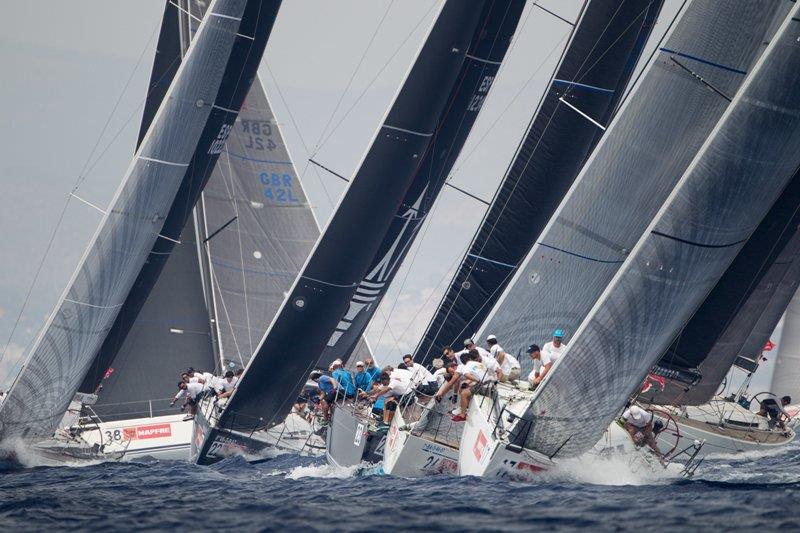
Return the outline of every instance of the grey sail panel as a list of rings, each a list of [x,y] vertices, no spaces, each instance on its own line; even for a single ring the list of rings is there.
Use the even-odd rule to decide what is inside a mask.
[[[115,358],[106,378],[102,380],[102,390],[98,392],[98,400],[93,407],[96,414],[105,421],[179,413],[179,408],[169,406],[172,394],[176,389],[177,376],[189,366],[200,369],[212,369],[216,367],[215,355],[212,348],[210,327],[205,303],[196,243],[194,221],[190,219],[181,237],[182,244],[175,247],[160,276]]]
[[[594,147],[602,136],[602,130],[576,112],[575,107],[601,124],[607,124],[619,103],[662,5],[662,1],[638,0],[622,2],[615,0],[592,0],[586,3],[558,66],[487,212],[425,332],[416,350],[416,358],[423,362],[440,355],[443,345],[451,345],[476,332],[500,297],[505,287],[556,209]]]
[[[793,294],[800,257],[800,173],[797,173],[717,284],[652,370],[653,374],[666,378],[664,387],[651,387],[639,397],[650,403],[673,405],[700,405],[711,399],[738,356],[742,355],[756,360],[764,343],[753,353],[744,353],[742,348],[762,317],[770,306],[783,304],[778,313],[778,318],[788,302],[784,294]]]
[[[722,94],[735,94],[760,51],[774,15],[783,2],[770,2],[694,0],[686,8],[663,47],[657,51],[547,226],[538,238],[481,331],[497,335],[507,351],[521,352],[530,344],[547,342],[555,328],[563,329],[569,339],[626,258],[730,103],[707,85],[711,84]],[[531,361],[526,357],[522,365],[527,367]]]
[[[338,206],[278,313],[260,343],[226,409],[219,419],[219,427],[251,431],[256,427],[269,426],[282,421],[291,408],[295,395],[316,363],[383,240],[429,146],[465,57],[465,52],[477,25],[483,2],[471,3],[450,0],[445,2],[403,84]]]
[[[459,155],[496,77],[514,35],[525,4],[523,0],[491,0],[484,3],[477,28],[471,40],[457,81],[451,89],[442,119],[437,125],[431,147],[420,161],[416,175],[397,212],[391,228],[387,233],[360,286],[328,342],[319,364],[325,366],[337,358],[347,359],[372,318],[445,183],[453,166]]]
[[[202,208],[206,235],[211,235],[223,228],[206,243],[206,251],[209,260],[214,311],[221,355],[224,361],[242,367],[247,364],[317,239],[319,229],[260,81],[256,80],[253,84],[216,168],[203,192]]]
[[[791,299],[784,316],[783,330],[777,353],[770,391],[779,396],[789,395],[793,398],[793,403],[797,403],[800,396],[800,298],[796,292]]]
[[[246,40],[240,32],[249,31],[254,35],[253,22],[243,15],[262,9],[262,3],[242,0],[216,0],[211,7],[163,102],[99,225],[66,289],[33,346],[21,371],[0,411],[0,432],[3,436],[18,435],[31,439],[51,435],[103,342],[156,245],[172,211],[174,201],[191,166],[213,164],[219,150],[215,147],[222,141],[235,114],[211,107],[217,100],[230,105],[240,80],[225,80],[233,75],[232,68],[242,72],[242,53],[260,58],[261,53],[252,39]],[[181,224],[172,234],[176,239],[180,234]],[[263,52],[264,36],[260,45]]]
[[[800,166],[800,104],[796,96],[800,88],[800,49],[796,41],[800,25],[800,19],[794,18],[800,6],[795,6],[689,168],[588,316],[535,395],[528,413],[533,423],[524,445],[548,455],[558,452],[560,457],[580,454],[591,448],[642,383],[645,375],[721,277]],[[742,216],[741,205],[747,205],[748,216]]]

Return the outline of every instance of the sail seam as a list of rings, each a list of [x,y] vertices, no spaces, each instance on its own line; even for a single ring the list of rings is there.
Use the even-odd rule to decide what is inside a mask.
[[[707,60],[702,58],[663,47],[659,49],[664,52],[672,54],[685,58],[689,59],[711,66],[725,70],[731,72],[743,75],[747,75],[747,72],[742,70],[731,67]]]
[[[476,254],[468,253],[467,255],[474,258],[498,265],[507,267],[513,269],[518,268],[514,265],[490,259]]]
[[[219,13],[213,13],[213,12],[209,15],[226,19],[233,20],[240,22],[241,22],[242,19],[238,17],[234,17],[232,16]]]
[[[228,151],[226,153],[228,156],[243,160],[269,164],[290,165],[294,164],[290,161],[282,161],[266,160],[248,157],[240,154],[233,153]]]
[[[590,122],[605,132],[606,128],[605,127],[575,106],[566,101],[563,97],[559,97],[559,101],[561,102],[570,108]]]
[[[620,264],[624,262],[624,260],[607,260],[595,258],[566,250],[550,245],[540,242],[539,245],[548,248],[577,257],[583,259],[589,260],[594,262],[610,264]]]
[[[105,309],[111,309],[120,307],[124,304],[117,304],[109,306],[106,306],[91,304],[84,302],[74,300],[67,298],[63,300],[75,304],[94,308]]]
[[[710,248],[714,249],[731,247],[746,242],[748,239],[742,239],[731,243],[719,244],[707,244],[689,240],[667,234],[654,230],[651,233],[655,235],[663,237],[679,242],[693,246],[705,248]]]
[[[495,65],[501,65],[502,63],[503,62],[497,61],[495,61],[482,58],[469,54],[465,54],[465,57],[479,62]]]
[[[335,287],[346,288],[357,287],[360,283],[343,284],[339,284],[328,282],[318,279],[307,276],[300,276],[300,278],[311,281],[316,282],[321,284]]]
[[[554,79],[553,81],[554,85],[556,83],[593,90],[600,92],[609,93],[613,94],[615,92],[614,90],[581,83],[567,80],[559,79]]]

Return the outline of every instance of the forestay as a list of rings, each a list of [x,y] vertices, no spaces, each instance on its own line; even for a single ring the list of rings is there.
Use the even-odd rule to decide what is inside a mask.
[[[620,101],[633,69],[650,34],[662,4],[661,0],[590,0],[581,11],[558,66],[475,236],[415,352],[417,360],[426,361],[441,354],[441,349],[473,334],[484,320],[558,205],[604,131],[579,113],[587,115],[597,123],[606,124]]]
[[[458,157],[499,70],[516,29],[525,4],[524,0],[488,0],[483,6],[475,32],[470,42],[456,82],[449,93],[444,113],[436,127],[430,146],[421,160],[414,179],[400,206],[390,227],[347,309],[327,343],[319,364],[326,366],[336,358],[347,359],[372,318],[419,230],[442,189],[452,167]]]
[[[219,427],[249,431],[281,422],[289,411],[307,375],[317,362],[386,235],[427,151],[446,107],[448,96],[458,77],[469,44],[478,24],[483,3],[451,1],[445,2],[418,56],[332,217],[258,348],[219,422]]]
[[[772,330],[797,286],[797,276],[800,271],[800,172],[786,188],[713,289],[652,370],[653,374],[667,378],[663,389],[653,385],[639,397],[650,403],[681,405],[699,405],[711,400],[737,357],[744,356],[750,359],[758,359],[763,343],[753,352],[742,351],[748,338],[764,315],[776,315],[768,311],[772,306],[783,304],[774,320]]]
[[[555,213],[480,331],[497,335],[506,350],[523,351],[529,344],[546,342],[556,328],[564,329],[568,341],[624,261],[727,107],[729,95],[735,94],[758,54],[772,19],[783,2],[693,0],[685,9],[662,48],[657,51]]]
[[[720,278],[780,194],[800,164],[800,103],[796,97],[800,87],[800,19],[796,18],[800,6],[795,6],[751,72],[730,106],[634,249],[574,336],[565,354],[557,361],[537,391],[527,414],[534,422],[524,445],[547,455],[572,456],[589,450],[639,387],[650,368]],[[742,216],[742,206],[747,205],[747,216]]]
[[[46,437],[52,433],[135,284],[142,280],[141,273],[159,242],[177,240],[188,214],[184,206],[175,209],[174,201],[187,191],[197,190],[209,173],[225,141],[254,74],[278,7],[278,1],[214,0],[153,121],[66,289],[31,349],[27,360],[0,411],[0,432],[3,436]],[[158,273],[148,281],[151,288]]]

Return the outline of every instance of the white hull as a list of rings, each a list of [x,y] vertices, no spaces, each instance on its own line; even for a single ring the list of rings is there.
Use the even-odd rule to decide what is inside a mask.
[[[434,442],[416,435],[412,434],[412,427],[408,426],[403,419],[402,414],[399,409],[392,422],[388,435],[384,452],[383,469],[386,474],[410,478],[421,477],[438,474],[457,474],[459,449]]]
[[[188,460],[192,433],[193,420],[183,421],[184,414],[116,421],[99,423],[96,428],[81,430],[81,437],[91,445],[96,444],[104,446],[103,451],[109,454],[122,453],[123,459],[132,459],[147,456],[159,459],[178,460]]]
[[[669,407],[663,410],[671,414],[678,427],[677,431],[671,426],[659,436],[659,446],[666,452],[677,442],[678,451],[690,446],[696,441],[704,442],[700,457],[717,454],[735,454],[739,453],[778,450],[792,441],[796,437],[793,430],[769,429],[766,419],[757,415],[737,404],[719,399],[715,399],[702,406],[681,409]]]

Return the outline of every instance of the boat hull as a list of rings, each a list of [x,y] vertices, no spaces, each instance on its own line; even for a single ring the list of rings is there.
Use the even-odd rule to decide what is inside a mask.
[[[193,422],[185,419],[183,414],[134,419],[99,423],[95,426],[77,428],[83,440],[90,444],[102,445],[106,453],[121,453],[123,459],[128,460],[143,457],[152,457],[162,460],[185,460],[189,459]]]
[[[459,449],[441,444],[414,434],[412,428],[407,425],[403,419],[399,409],[390,428],[387,436],[383,464],[383,470],[386,474],[410,478],[420,477],[439,474],[458,474]]]
[[[358,413],[348,405],[334,407],[326,438],[326,457],[329,464],[340,467],[349,467],[364,464],[377,464],[383,460],[384,451],[387,435],[370,429],[370,421]]]

